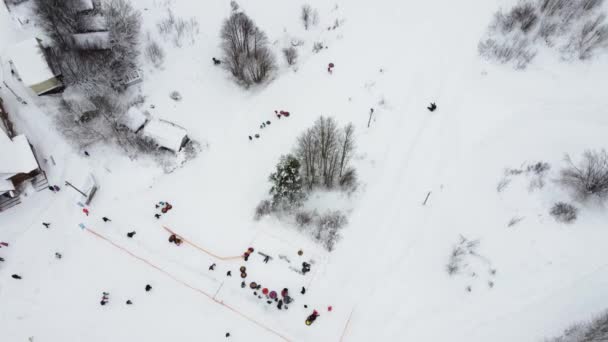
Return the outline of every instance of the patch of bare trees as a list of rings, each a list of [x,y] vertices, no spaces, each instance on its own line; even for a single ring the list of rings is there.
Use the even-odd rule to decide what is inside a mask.
[[[268,39],[265,33],[259,29],[251,19],[244,12],[233,12],[229,18],[225,20],[221,30],[221,46],[223,53],[223,58],[225,66],[239,82],[247,86],[255,83],[258,84],[266,80],[276,68],[276,63],[275,58],[269,47]]]
[[[486,35],[479,44],[479,53],[485,58],[503,63],[512,63],[518,68],[523,69],[530,63],[537,54],[538,44],[543,44],[551,48],[556,48],[563,58],[577,58],[582,60],[591,58],[597,50],[608,48],[608,26],[605,15],[601,11],[601,7],[604,0],[580,0],[576,1],[562,0],[523,0],[506,12],[498,11],[495,15]]]
[[[313,126],[305,131],[297,140],[296,154],[302,165],[302,175],[304,184],[308,189],[312,189],[316,187],[322,187],[330,189],[342,185],[354,186],[356,183],[356,175],[354,169],[350,168],[349,164],[355,150],[354,133],[354,126],[349,124],[340,129],[333,118],[327,118],[322,116],[317,120]]]

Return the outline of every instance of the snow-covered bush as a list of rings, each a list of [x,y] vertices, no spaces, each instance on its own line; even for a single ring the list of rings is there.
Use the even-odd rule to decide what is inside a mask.
[[[254,216],[255,220],[258,220],[265,216],[270,215],[272,212],[272,203],[268,200],[262,200],[257,206],[255,210],[255,214]]]
[[[312,23],[313,15],[313,8],[308,4],[306,4],[302,6],[301,11],[301,19],[303,23],[305,30],[308,30]]]
[[[282,50],[286,61],[290,66],[296,64],[298,55],[297,49],[294,47],[288,47],[290,48],[285,48]]]
[[[564,223],[571,223],[575,221],[577,217],[578,209],[572,205],[568,203],[562,202],[556,202],[550,210],[550,214],[554,217],[556,221]]]
[[[169,7],[167,10],[167,16],[157,23],[157,26],[160,34],[169,37],[176,47],[181,47],[186,39],[191,43],[194,43],[196,36],[199,32],[199,24],[195,17],[192,17],[188,20],[175,16]]]
[[[487,35],[481,40],[478,47],[480,55],[490,60],[494,60],[503,63],[514,63],[517,68],[523,69],[536,55],[538,43],[543,43],[549,47],[557,47],[563,58],[589,59],[597,49],[608,47],[608,24],[605,24],[605,15],[599,11],[604,0],[579,0],[575,1],[567,0],[523,0],[506,12],[498,11],[489,26]]]
[[[164,63],[165,53],[161,46],[154,40],[150,39],[147,43],[145,49],[145,55],[148,59],[155,67],[159,68]]]
[[[266,34],[258,28],[252,20],[244,12],[234,12],[229,18],[224,21],[220,34],[222,41],[221,45],[223,53],[224,65],[238,81],[248,86],[254,83],[259,84],[266,80],[276,68],[276,63],[275,58],[268,46],[269,44]]]
[[[564,156],[567,166],[561,170],[561,175],[559,181],[566,186],[570,188],[583,200],[593,196],[603,199],[608,195],[608,155],[604,149],[598,151],[588,150],[583,153],[581,162],[577,165],[573,163],[569,155]]]
[[[315,42],[313,45],[313,49],[311,50],[315,53],[317,53],[324,49],[324,45],[323,42]]]
[[[604,312],[590,322],[584,323],[576,323],[564,331],[563,335],[555,338],[545,339],[545,342],[581,342],[604,341],[608,340],[608,312]]]
[[[463,269],[465,261],[465,257],[468,255],[476,255],[476,249],[479,244],[479,240],[468,240],[465,236],[460,236],[460,242],[454,246],[450,255],[449,261],[446,266],[446,270],[449,275],[453,275],[461,272]]]
[[[300,163],[298,159],[292,155],[288,155],[286,156],[282,156],[276,167],[276,171],[270,175],[269,179],[272,184],[270,191],[272,198],[271,202],[272,204],[273,210],[287,210],[298,207],[306,196],[303,190],[302,180],[300,176]]]
[[[339,238],[339,230],[345,226],[348,221],[346,216],[340,211],[332,211],[321,215],[316,219],[316,229],[315,238],[323,243],[324,247],[329,251],[333,251],[335,244]]]
[[[182,98],[181,93],[180,93],[177,91],[172,91],[170,94],[170,98],[175,101],[181,101]]]
[[[330,189],[336,186],[349,168],[349,163],[355,149],[354,136],[354,126],[350,124],[340,129],[334,119],[321,116],[315,123],[313,127],[308,129],[298,137],[296,150],[296,154],[302,165],[303,182],[309,190],[318,187],[322,187]]]
[[[342,190],[348,192],[352,192],[356,190],[358,185],[358,181],[357,174],[356,170],[353,168],[348,168],[341,176],[339,180],[339,185]]]
[[[310,225],[313,221],[318,215],[317,213],[313,211],[309,211],[301,210],[302,211],[298,211],[295,215],[295,219],[296,223],[299,227],[304,227]]]

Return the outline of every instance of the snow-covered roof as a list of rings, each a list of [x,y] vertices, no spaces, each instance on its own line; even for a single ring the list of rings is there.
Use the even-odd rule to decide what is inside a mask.
[[[75,113],[77,116],[97,110],[97,107],[78,90],[78,88],[73,87],[69,87],[63,92],[62,97],[71,111]]]
[[[127,112],[120,117],[119,123],[130,129],[130,130],[134,132],[141,128],[145,124],[149,117],[146,113],[143,112],[139,109],[135,107],[131,107]]]
[[[107,31],[108,27],[106,18],[102,15],[98,14],[92,15],[82,15],[79,19],[81,29],[86,32],[101,31]]]
[[[10,180],[4,179],[1,177],[0,178],[0,194],[3,194],[9,191],[15,190],[13,183]]]
[[[85,11],[92,10],[95,8],[94,5],[93,0],[75,0],[77,1],[73,1],[74,7],[75,10],[80,11]]]
[[[11,140],[9,139],[0,139],[0,172],[1,178],[6,179],[20,173],[29,173],[34,170],[38,169],[38,165],[28,141],[25,135],[18,135]]]
[[[159,145],[175,152],[178,152],[181,148],[184,140],[187,136],[187,131],[183,128],[173,123],[159,119],[153,119],[144,127],[143,132],[144,135],[154,140]]]
[[[100,50],[109,49],[110,45],[109,32],[91,32],[87,33],[81,33],[73,34],[72,36],[74,43],[77,48],[87,50],[91,49]]]
[[[31,38],[14,45],[8,49],[8,55],[24,84],[30,87],[43,83],[55,77],[46,60],[40,47],[38,40],[35,38]]]

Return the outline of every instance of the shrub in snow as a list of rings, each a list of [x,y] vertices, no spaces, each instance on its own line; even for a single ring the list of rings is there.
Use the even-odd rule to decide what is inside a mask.
[[[270,215],[272,212],[272,203],[268,200],[262,200],[258,205],[255,210],[255,214],[254,216],[255,220],[258,220],[265,216]]]
[[[357,174],[356,170],[353,168],[349,168],[340,176],[339,181],[339,185],[342,190],[347,192],[351,192],[356,190],[358,185]]]
[[[556,202],[550,210],[550,214],[559,222],[567,223],[571,223],[575,221],[577,217],[578,209],[572,205],[568,203],[562,202]]]
[[[174,100],[175,101],[180,101],[182,98],[181,94],[177,91],[172,91],[170,94],[170,98]]]
[[[486,36],[479,44],[479,53],[485,58],[503,63],[514,63],[517,68],[524,68],[535,57],[537,49],[535,44],[544,43],[549,47],[557,47],[564,58],[573,57],[584,59],[590,58],[596,50],[608,47],[608,26],[605,22],[605,15],[600,13],[603,0],[580,0],[576,1],[566,0],[523,0],[506,12],[500,11],[496,13]]]
[[[239,6],[237,2],[233,0],[231,0],[230,4],[231,8],[232,11],[235,12],[239,10]]]
[[[157,23],[157,26],[160,34],[166,36],[170,37],[173,43],[177,47],[181,47],[186,39],[191,43],[194,43],[196,35],[199,33],[199,24],[195,17],[192,17],[188,20],[175,16],[169,8],[167,11],[167,16]]]
[[[312,23],[313,19],[313,11],[312,7],[308,4],[306,4],[302,6],[301,11],[301,19],[304,26],[305,30],[308,30]]]
[[[555,338],[545,339],[545,342],[581,342],[604,341],[608,340],[608,312],[604,312],[589,322],[583,323],[576,323],[564,331],[563,335]]]
[[[296,64],[297,59],[298,55],[297,49],[294,47],[288,47],[290,48],[285,48],[282,50],[286,61],[290,66]]]
[[[324,46],[323,42],[315,42],[313,45],[313,49],[311,50],[315,53],[317,53],[323,50]]]
[[[333,212],[328,212],[318,217],[316,221],[316,229],[315,238],[323,243],[323,244],[328,251],[333,251],[335,244],[339,238],[339,230],[347,224],[347,218],[342,212],[338,211],[331,211]]]
[[[276,68],[275,58],[268,46],[268,40],[266,34],[258,28],[252,20],[244,12],[234,12],[229,18],[224,21],[220,34],[222,42],[221,45],[223,53],[224,66],[228,69],[237,80],[248,86],[254,83],[259,84],[266,80]]]
[[[165,56],[165,53],[161,46],[154,40],[150,39],[146,45],[145,50],[145,55],[148,59],[155,67],[159,68],[163,64]]]
[[[295,218],[296,224],[300,227],[304,227],[310,225],[317,216],[318,216],[316,212],[312,211],[299,211],[295,214]]]
[[[460,242],[454,246],[450,255],[449,261],[446,266],[446,270],[449,275],[453,275],[459,273],[463,270],[465,261],[465,257],[468,255],[477,255],[476,250],[479,244],[479,240],[469,240],[463,236],[460,236]]]
[[[318,186],[333,189],[349,168],[349,163],[355,150],[354,133],[354,127],[351,123],[340,130],[334,118],[326,118],[322,116],[317,120],[312,128],[310,128],[298,137],[296,150],[296,154],[302,165],[303,182],[309,190]]]
[[[604,199],[608,193],[608,155],[605,150],[596,151],[588,150],[583,153],[581,162],[577,165],[573,163],[569,155],[564,156],[567,166],[561,170],[561,175],[559,181],[566,186],[572,189],[582,199],[586,199],[591,196],[595,196],[599,198]]]
[[[271,181],[272,185],[270,192],[272,199],[272,207],[276,210],[288,210],[299,206],[304,198],[305,195],[302,189],[302,180],[300,176],[300,163],[298,159],[292,155],[285,156],[282,156],[276,167],[276,171],[270,175],[269,180]]]

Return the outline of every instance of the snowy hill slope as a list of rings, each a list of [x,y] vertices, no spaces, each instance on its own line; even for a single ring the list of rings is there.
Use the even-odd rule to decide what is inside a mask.
[[[551,204],[568,196],[550,181],[543,190],[529,192],[525,179],[512,182],[501,194],[495,190],[504,168],[544,159],[553,166],[549,178],[555,178],[564,152],[576,154],[584,149],[605,147],[606,55],[585,64],[561,63],[550,54],[542,55],[525,73],[485,63],[478,58],[476,46],[495,9],[512,1],[471,1],[467,4],[439,0],[416,3],[390,0],[341,2],[338,8],[319,0],[310,3],[320,11],[321,26],[306,33],[297,19],[301,4],[275,0],[240,4],[280,49],[290,35],[304,39],[308,50],[317,39],[329,46],[318,54],[303,53],[296,73],[283,66],[274,81],[266,87],[244,91],[209,60],[219,54],[219,26],[230,10],[226,2],[134,1],[144,14],[144,24],[168,52],[162,71],[147,65],[143,91],[154,115],[177,122],[188,129],[191,136],[207,144],[200,156],[169,175],[145,159],[131,161],[110,147],[95,147],[88,159],[65,145],[56,132],[49,132],[50,120],[41,124],[33,99],[24,107],[3,86],[1,90],[9,112],[18,114],[17,128],[30,135],[46,159],[52,155],[58,165],[45,165],[54,184],[93,171],[102,186],[88,217],[82,213],[73,192],[33,193],[23,205],[0,215],[0,240],[12,243],[0,253],[7,261],[0,265],[0,328],[10,341],[22,341],[33,335],[36,341],[177,341],[224,340],[224,332],[231,331],[231,340],[282,340],[278,334],[292,341],[448,340],[465,341],[534,341],[559,333],[572,321],[584,319],[608,306],[603,292],[608,281],[608,263],[604,246],[606,214],[602,205],[583,207],[578,221],[572,225],[558,224],[547,214]],[[267,178],[281,154],[290,152],[297,136],[321,114],[356,124],[358,152],[356,163],[363,186],[355,199],[353,214],[336,251],[328,253],[278,220],[252,221],[253,209],[268,191]],[[248,246],[293,258],[299,248],[318,262],[304,279],[276,260],[264,265],[257,255],[247,265],[251,279],[274,288],[309,289],[286,311],[276,311],[240,288],[237,274],[241,261],[220,260],[189,245],[170,246],[164,224],[198,245],[220,256],[240,255]],[[156,23],[169,6],[179,17],[197,16],[201,31],[194,44],[176,48],[156,33]],[[451,249],[461,236],[479,240],[479,253],[484,259],[470,262],[476,276],[448,276],[445,270]],[[175,208],[159,220],[154,219],[154,202],[169,201]],[[313,307],[321,310],[321,317],[309,328],[303,322]],[[274,109],[285,109],[293,113],[288,120],[274,120]],[[98,302],[102,291],[110,291],[110,304],[103,308]],[[177,89],[184,98],[174,103],[167,95]],[[77,227],[81,222],[113,243]],[[431,114],[424,107],[434,100],[440,109]],[[344,20],[337,30],[325,30],[335,19]],[[369,107],[375,108],[375,119],[367,129]],[[513,216],[525,217],[518,225],[506,227]],[[260,131],[258,127],[262,120],[272,120],[272,125]],[[251,143],[246,137],[259,131],[262,138]],[[337,65],[331,76],[325,69],[330,61]],[[23,275],[21,282],[9,278],[14,272]],[[131,230],[138,231],[132,241],[124,236]],[[52,258],[56,250],[65,255],[60,261]],[[154,286],[150,294],[143,291],[146,284]],[[207,271],[211,263],[218,263],[214,272]],[[102,223],[101,216],[111,217],[112,222]],[[429,203],[421,205],[430,190]],[[52,222],[48,231],[42,222]],[[132,308],[123,304],[132,298]],[[231,269],[234,278],[224,276]]]

